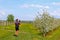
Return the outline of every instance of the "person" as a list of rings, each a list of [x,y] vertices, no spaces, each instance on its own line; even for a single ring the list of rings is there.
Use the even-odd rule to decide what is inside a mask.
[[[15,29],[16,31],[14,36],[18,36],[19,30],[20,20],[16,19],[15,24]]]

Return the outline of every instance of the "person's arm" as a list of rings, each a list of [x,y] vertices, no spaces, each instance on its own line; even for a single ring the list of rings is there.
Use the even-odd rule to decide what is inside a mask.
[[[19,19],[19,24],[20,26],[20,22],[21,22]]]

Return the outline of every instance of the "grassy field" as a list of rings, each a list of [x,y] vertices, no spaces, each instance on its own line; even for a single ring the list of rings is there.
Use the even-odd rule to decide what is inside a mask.
[[[60,40],[60,27],[54,31],[50,33],[50,34],[45,37],[42,37],[36,29],[36,28],[33,27],[33,24],[27,23],[22,23],[20,27],[19,34],[19,36],[17,37],[13,36],[15,31],[14,26],[15,25],[4,26],[0,26],[0,40]]]

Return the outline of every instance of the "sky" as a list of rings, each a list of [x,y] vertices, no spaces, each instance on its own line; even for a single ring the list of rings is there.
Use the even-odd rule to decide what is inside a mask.
[[[34,20],[36,15],[39,13],[37,12],[42,13],[44,8],[45,9],[49,12],[49,14],[57,18],[60,18],[60,0],[0,0],[0,20],[6,20],[8,15],[9,14],[13,14],[15,18],[13,19],[17,19],[17,18],[21,20],[29,20],[27,21],[31,20]]]

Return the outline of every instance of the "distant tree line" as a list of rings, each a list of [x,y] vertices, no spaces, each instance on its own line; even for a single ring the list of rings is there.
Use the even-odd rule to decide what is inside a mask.
[[[9,25],[13,24],[14,22],[14,15],[10,14],[8,15],[6,20],[0,20],[0,24],[1,26],[5,26],[6,24],[6,26]]]

